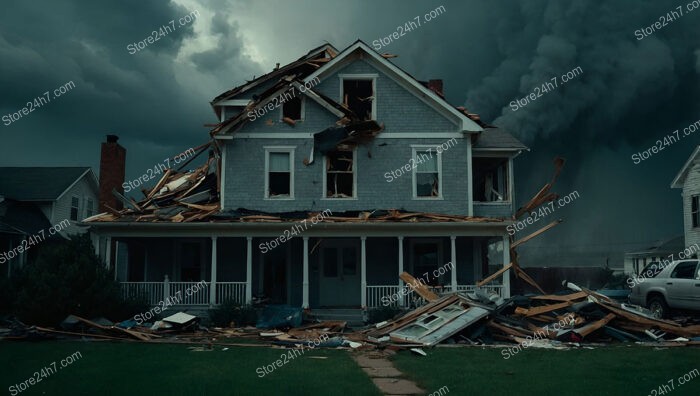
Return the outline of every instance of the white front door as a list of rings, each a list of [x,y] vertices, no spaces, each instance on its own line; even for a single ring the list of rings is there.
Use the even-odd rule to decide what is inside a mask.
[[[319,307],[338,307],[361,306],[360,291],[359,248],[356,243],[349,241],[325,241],[320,253],[320,296]]]

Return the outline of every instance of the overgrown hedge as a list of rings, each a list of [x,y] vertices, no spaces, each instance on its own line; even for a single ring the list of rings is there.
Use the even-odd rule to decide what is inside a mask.
[[[128,300],[121,297],[119,284],[114,279],[114,270],[107,270],[99,258],[94,252],[92,242],[87,234],[73,236],[68,240],[48,243],[42,246],[36,260],[13,274],[10,280],[15,291],[14,297],[5,302],[10,308],[11,312],[26,324],[48,326],[55,326],[72,313],[87,318],[104,317],[113,321],[120,321],[131,317],[135,314],[149,309],[144,300]]]

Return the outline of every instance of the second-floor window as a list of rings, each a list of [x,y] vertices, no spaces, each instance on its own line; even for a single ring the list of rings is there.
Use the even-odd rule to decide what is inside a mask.
[[[375,85],[376,75],[340,75],[341,81],[341,102],[353,112],[360,120],[373,120],[376,116],[376,83]]]
[[[70,217],[70,219],[74,221],[78,221],[79,219],[79,197],[75,196],[73,196],[71,200]]]
[[[266,164],[265,187],[265,198],[274,199],[293,199],[294,183],[293,176],[294,172],[293,165],[293,156],[294,152],[293,148],[286,148],[270,147],[266,149]]]
[[[412,160],[415,165],[412,165],[413,169],[413,197],[420,199],[438,199],[442,197],[441,157],[441,153],[436,152],[435,147],[414,147]]]
[[[356,176],[354,163],[355,161],[354,150],[337,150],[326,153],[325,177],[325,198],[355,198],[355,193]]]
[[[473,191],[474,201],[479,202],[499,202],[510,201],[509,192],[509,182],[508,178],[509,172],[509,159],[502,157],[474,157],[472,161],[473,169]]]
[[[691,206],[692,226],[694,228],[700,226],[700,197],[699,195],[695,195],[691,197]]]
[[[86,201],[86,218],[89,217],[93,216],[95,213],[94,202],[91,198],[87,198]]]

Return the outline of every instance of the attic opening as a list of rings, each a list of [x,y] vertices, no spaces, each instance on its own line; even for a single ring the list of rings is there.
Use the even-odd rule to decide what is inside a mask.
[[[295,121],[302,119],[302,97],[295,97],[283,103],[282,110],[282,117],[291,119]]]
[[[343,104],[356,114],[359,119],[363,121],[374,119],[373,108],[373,103],[375,98],[374,89],[374,79],[369,78],[343,78],[342,83],[342,98]]]
[[[354,154],[353,150],[347,149],[340,149],[326,153],[326,198],[352,198],[355,196],[354,191]]]
[[[473,187],[474,201],[479,202],[497,202],[510,200],[508,188],[509,180],[508,181],[509,158],[505,157],[473,157]]]

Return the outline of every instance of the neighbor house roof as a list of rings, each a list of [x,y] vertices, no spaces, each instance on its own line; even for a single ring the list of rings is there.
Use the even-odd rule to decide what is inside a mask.
[[[87,173],[92,174],[93,181],[97,184],[96,178],[89,167],[0,167],[0,193],[5,197],[20,201],[52,201],[57,199]]]
[[[6,199],[0,202],[0,233],[6,233],[32,235],[35,234],[41,230],[48,229],[51,225],[47,218],[43,213],[35,204],[27,202],[20,202],[10,199]]]
[[[626,253],[625,256],[630,257],[662,256],[668,256],[670,253],[675,255],[684,250],[684,236],[681,235],[663,240],[658,240],[651,245],[640,251]]]
[[[695,149],[690,157],[684,165],[671,184],[671,188],[682,188],[686,178],[688,174],[694,165],[698,163],[700,151],[700,145]]]

